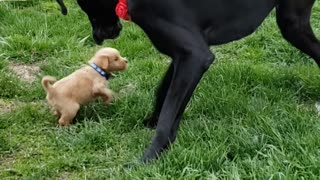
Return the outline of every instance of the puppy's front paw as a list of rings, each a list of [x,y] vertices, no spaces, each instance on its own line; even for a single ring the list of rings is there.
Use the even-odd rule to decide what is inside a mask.
[[[108,96],[108,97],[103,98],[103,100],[106,104],[110,104],[113,100],[113,97],[112,96]]]
[[[113,91],[110,90],[110,89],[106,89],[103,91],[105,92],[100,95],[105,103],[109,104],[110,103],[113,101],[113,93],[114,95]]]
[[[59,124],[61,127],[66,126],[69,124],[69,123],[62,119],[59,119]]]

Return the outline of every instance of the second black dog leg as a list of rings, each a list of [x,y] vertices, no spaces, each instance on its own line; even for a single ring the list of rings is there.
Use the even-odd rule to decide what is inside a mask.
[[[315,0],[294,1],[286,0],[280,0],[280,4],[277,8],[277,22],[281,30],[281,32],[285,39],[297,48],[310,56],[316,61],[320,68],[320,43],[314,34],[311,27],[310,23],[310,19],[312,7],[315,1]]]
[[[159,117],[160,112],[165,98],[167,94],[168,89],[171,82],[172,77],[174,68],[173,69],[173,65],[171,62],[170,66],[160,84],[156,92],[156,100],[154,105],[154,109],[151,115],[146,119],[145,119],[143,123],[146,127],[151,128],[155,128],[157,124]]]

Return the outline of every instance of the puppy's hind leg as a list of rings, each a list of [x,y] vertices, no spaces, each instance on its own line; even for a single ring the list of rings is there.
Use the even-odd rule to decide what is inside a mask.
[[[61,115],[61,114],[58,110],[54,110],[54,112],[53,112],[55,116],[60,117]]]
[[[79,109],[80,109],[80,105],[76,103],[71,104],[70,102],[70,104],[66,104],[65,106],[66,108],[61,111],[61,115],[59,121],[59,125],[61,126],[65,126],[70,124],[76,115]]]

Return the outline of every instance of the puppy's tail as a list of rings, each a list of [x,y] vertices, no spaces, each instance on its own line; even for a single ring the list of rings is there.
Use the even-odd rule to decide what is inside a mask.
[[[42,78],[42,83],[41,81],[43,88],[44,88],[46,92],[50,91],[51,88],[53,83],[56,82],[56,78],[51,76],[46,76]]]

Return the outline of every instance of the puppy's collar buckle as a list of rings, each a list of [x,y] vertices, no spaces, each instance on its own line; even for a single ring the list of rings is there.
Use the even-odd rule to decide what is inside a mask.
[[[89,63],[92,68],[102,76],[106,78],[108,80],[110,76],[110,74],[101,69],[99,66],[94,63]]]

